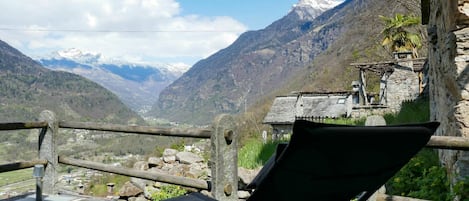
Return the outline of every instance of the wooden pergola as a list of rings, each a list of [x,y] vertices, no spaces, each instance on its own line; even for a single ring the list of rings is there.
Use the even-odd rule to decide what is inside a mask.
[[[407,62],[413,62],[411,67],[414,72],[418,73],[419,79],[419,84],[420,92],[424,91],[423,90],[423,71],[425,63],[427,59],[425,58],[417,58],[413,59],[404,59],[388,61],[377,62],[361,63],[351,63],[350,65],[355,67],[359,69],[359,75],[360,89],[359,93],[364,105],[368,105],[369,103],[367,97],[366,86],[367,88],[366,79],[366,71],[374,73],[381,77],[381,83],[385,83],[389,77],[389,75],[393,72],[395,68],[410,68],[407,66],[405,67],[399,64]],[[379,98],[379,103],[381,103],[385,96],[387,85],[382,89],[380,89]]]

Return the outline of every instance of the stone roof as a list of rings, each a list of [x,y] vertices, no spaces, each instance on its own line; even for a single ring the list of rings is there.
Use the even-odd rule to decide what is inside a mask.
[[[291,124],[295,121],[296,117],[335,118],[341,117],[347,114],[347,110],[346,103],[347,95],[319,95],[305,94],[307,95],[295,96],[289,96],[277,97],[272,105],[270,110],[264,119],[263,123],[270,124]],[[298,104],[298,109],[296,106],[298,101],[303,101]]]
[[[298,114],[297,116],[313,117],[317,117],[336,118],[341,117],[347,114],[346,105],[346,96],[312,96],[310,97],[303,97],[303,110],[302,114]]]
[[[294,122],[295,118],[295,107],[297,100],[297,96],[285,96],[283,97],[277,97],[274,101],[269,111],[264,119],[263,123],[270,124],[290,124]]]

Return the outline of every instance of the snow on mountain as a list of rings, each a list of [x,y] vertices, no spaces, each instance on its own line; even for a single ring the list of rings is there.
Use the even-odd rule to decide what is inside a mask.
[[[344,0],[300,0],[298,3],[293,5],[292,10],[296,12],[303,18],[314,18],[318,16],[325,11],[326,11],[344,2]],[[304,15],[307,14],[309,15]]]
[[[300,0],[298,3],[293,5],[293,7],[310,7],[322,10],[324,11],[332,8],[338,5],[344,1],[336,0]]]
[[[113,58],[109,59],[105,58],[102,54],[98,53],[82,51],[78,49],[73,48],[71,49],[58,51],[42,58],[35,58],[45,67],[54,70],[66,71],[83,76],[101,85],[114,93],[127,105],[136,111],[141,111],[151,106],[157,99],[161,91],[167,86],[178,78],[189,69],[189,65],[179,64],[172,65],[164,64],[153,65],[144,63],[135,63]]]

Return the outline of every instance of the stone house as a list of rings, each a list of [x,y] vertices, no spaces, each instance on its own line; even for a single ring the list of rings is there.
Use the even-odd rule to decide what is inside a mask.
[[[403,101],[409,101],[414,100],[422,93],[427,81],[424,71],[424,65],[426,61],[426,58],[420,58],[412,59],[412,52],[397,52],[393,54],[396,60],[390,61],[363,63],[353,63],[350,65],[359,69],[359,80],[353,83],[356,98],[355,99],[358,104],[354,105],[352,116],[357,117],[368,116],[372,114],[394,113],[399,111]],[[372,73],[377,74],[380,78],[380,90],[378,94],[370,94],[366,91],[367,85],[367,80],[366,78],[368,73]]]
[[[429,72],[430,96],[431,120],[437,121],[441,123],[435,135],[448,136],[452,136],[469,137],[469,1],[465,0],[422,0],[422,22],[427,25],[427,29],[429,42],[428,56]],[[440,155],[440,159],[447,168],[453,181],[469,176],[469,152],[465,151],[443,150],[439,150]]]
[[[272,127],[274,135],[281,135],[291,133],[293,124],[296,119],[306,119],[316,121],[322,121],[327,118],[349,117],[352,109],[352,95],[348,92],[316,93],[308,92],[297,92],[288,96],[280,96],[275,99],[269,111],[262,122],[265,124],[270,124]]]
[[[271,124],[274,135],[280,135],[291,133],[293,122],[297,119],[306,119],[314,121],[322,121],[327,118],[332,119],[342,117],[364,117],[376,114],[381,114],[399,111],[403,101],[412,100],[416,99],[423,90],[426,82],[423,71],[426,58],[411,59],[412,52],[400,52],[395,54],[395,60],[391,61],[367,63],[355,63],[350,64],[360,70],[359,81],[352,82],[353,90],[350,91],[322,93],[306,92],[297,92],[288,96],[280,96],[275,99],[269,111],[263,121],[264,124]],[[380,91],[376,98],[366,91],[366,73],[378,73],[381,78],[380,87]]]

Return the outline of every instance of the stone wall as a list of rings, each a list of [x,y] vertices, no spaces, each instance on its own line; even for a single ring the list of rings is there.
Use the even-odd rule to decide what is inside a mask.
[[[430,0],[430,13],[428,25],[429,53],[430,97],[431,119],[441,122],[437,135],[457,136],[469,137],[469,70],[468,66],[469,62],[469,1],[465,0]],[[451,177],[454,181],[465,176],[469,176],[469,152],[445,150],[440,152],[440,159],[446,166]]]
[[[399,112],[403,101],[407,101],[414,100],[418,97],[419,93],[419,82],[418,73],[414,72],[411,67],[403,66],[399,66],[394,68],[394,72],[391,74],[387,80],[387,87],[386,102],[389,107],[389,111],[394,112]],[[412,64],[409,65],[412,66]]]

